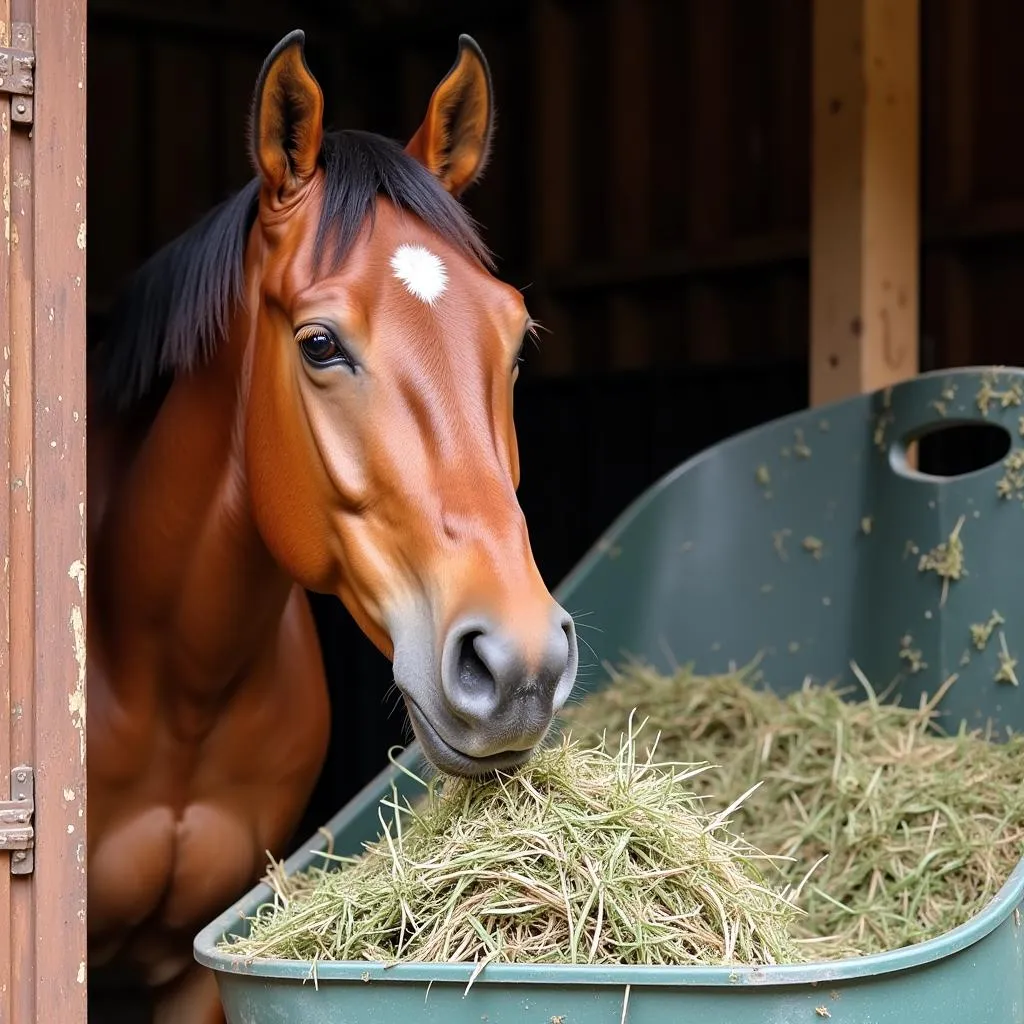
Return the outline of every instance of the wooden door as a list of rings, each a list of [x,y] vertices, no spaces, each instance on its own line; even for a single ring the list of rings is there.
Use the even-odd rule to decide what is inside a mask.
[[[0,802],[24,795],[33,799],[33,849],[2,849],[18,809],[0,815],[0,1024],[84,1024],[86,1018],[85,609],[86,393],[85,383],[86,143],[86,0],[0,0],[0,42],[7,67],[21,58],[12,48],[34,52],[29,95],[8,71],[0,76],[0,223],[0,477],[0,584]]]

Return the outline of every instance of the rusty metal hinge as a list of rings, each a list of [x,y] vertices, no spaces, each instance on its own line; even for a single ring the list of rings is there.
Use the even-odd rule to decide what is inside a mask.
[[[0,851],[11,851],[11,875],[30,875],[34,869],[34,846],[35,840],[34,819],[34,771],[31,766],[21,765],[11,770],[11,800],[0,800]]]
[[[11,118],[14,123],[33,124],[33,110],[35,56],[32,41],[32,27],[29,23],[16,22],[11,25],[10,46],[0,47],[0,94],[11,95]]]

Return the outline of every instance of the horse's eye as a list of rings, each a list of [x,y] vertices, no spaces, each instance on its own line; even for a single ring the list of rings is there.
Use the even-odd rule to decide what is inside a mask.
[[[303,356],[312,364],[322,366],[340,363],[353,366],[351,359],[334,336],[327,330],[321,327],[307,329],[299,334],[298,342]]]

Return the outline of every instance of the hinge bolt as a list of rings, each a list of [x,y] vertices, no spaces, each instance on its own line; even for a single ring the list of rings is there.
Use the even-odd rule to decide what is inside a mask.
[[[19,771],[16,776],[18,782],[24,783],[26,780],[26,773],[23,771]],[[23,105],[19,112],[23,112]]]
[[[17,850],[13,852],[12,859],[16,862],[20,862],[25,860],[27,855],[25,850]]]

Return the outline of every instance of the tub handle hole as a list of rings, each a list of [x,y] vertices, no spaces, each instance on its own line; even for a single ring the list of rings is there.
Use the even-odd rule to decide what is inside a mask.
[[[910,432],[893,444],[890,450],[890,463],[895,471],[905,476],[930,478],[947,480],[965,476],[1001,462],[1009,453],[1013,442],[1009,431],[1001,425],[974,421],[963,421],[935,424]]]

